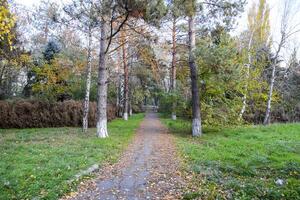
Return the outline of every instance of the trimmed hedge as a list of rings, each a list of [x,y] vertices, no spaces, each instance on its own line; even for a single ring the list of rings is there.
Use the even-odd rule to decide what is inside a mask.
[[[0,128],[26,128],[59,127],[77,127],[82,125],[83,106],[81,101],[74,101],[72,100],[68,101],[51,103],[49,102],[33,100],[20,100],[12,102],[4,101],[0,101]],[[90,103],[89,118],[89,127],[96,127],[96,105],[95,101]],[[107,115],[109,120],[116,118],[116,106],[108,105]]]

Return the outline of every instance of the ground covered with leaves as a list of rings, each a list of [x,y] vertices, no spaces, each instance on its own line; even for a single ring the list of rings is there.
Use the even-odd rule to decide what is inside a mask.
[[[174,137],[159,120],[156,113],[147,113],[145,118],[136,133],[134,139],[118,161],[113,165],[108,165],[102,168],[95,174],[95,178],[81,183],[76,192],[71,192],[62,199],[69,200],[92,200],[96,199],[107,200],[133,200],[156,199],[171,200],[182,199],[182,192],[186,186],[184,177],[181,173],[181,160],[177,153],[174,142]]]
[[[78,181],[69,181],[75,179],[75,175],[94,164],[99,164],[100,166],[105,163],[110,162],[111,163],[117,161],[123,149],[128,145],[140,123],[144,117],[144,113],[132,116],[128,122],[121,119],[115,120],[108,124],[109,138],[103,139],[96,138],[96,130],[93,128],[88,130],[88,134],[83,134],[80,128],[50,128],[28,129],[0,129],[0,199],[57,199],[63,194],[74,188]]]
[[[191,128],[189,121],[180,120],[174,121],[164,118],[163,121],[177,137],[177,142],[180,152],[187,162],[187,169],[191,175],[191,185],[185,196],[185,199],[300,199],[300,124],[275,124],[267,127],[261,126],[253,126],[234,128],[204,129],[204,135],[199,138],[191,138],[190,133]]]

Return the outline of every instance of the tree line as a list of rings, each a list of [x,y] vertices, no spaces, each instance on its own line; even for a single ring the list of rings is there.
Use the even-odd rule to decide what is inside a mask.
[[[73,0],[67,3],[59,4],[54,1],[43,1],[31,11],[21,6],[5,0],[0,4],[0,42],[1,46],[0,59],[0,97],[7,100],[20,98],[41,99],[48,101],[62,101],[73,99],[83,101],[83,116],[82,123],[84,132],[88,129],[89,101],[97,101],[97,137],[107,137],[107,102],[117,105],[119,115],[127,120],[133,111],[140,111],[145,103],[159,105],[160,111],[169,113],[175,121],[177,116],[190,118],[192,122],[192,136],[202,135],[202,125],[229,125],[245,123],[262,123],[267,124],[273,121],[298,121],[300,113],[298,88],[299,84],[299,63],[296,46],[287,63],[283,67],[282,52],[290,37],[299,30],[289,24],[289,18],[292,14],[290,1],[285,1],[282,17],[279,42],[273,42],[270,25],[270,8],[266,0],[260,0],[258,4],[253,4],[248,13],[248,29],[237,36],[232,36],[231,32],[235,27],[236,20],[244,10],[245,0],[216,0],[210,1],[160,0],[150,1],[128,0]]]

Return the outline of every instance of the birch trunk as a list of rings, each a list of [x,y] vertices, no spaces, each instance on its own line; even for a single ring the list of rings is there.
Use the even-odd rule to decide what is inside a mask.
[[[246,111],[247,101],[248,85],[250,83],[248,83],[250,75],[250,68],[252,64],[252,59],[251,50],[253,39],[254,33],[254,29],[251,33],[251,34],[248,45],[248,64],[246,66],[247,68],[246,77],[245,92],[243,96],[243,105],[241,110],[240,113],[239,117],[240,119],[241,120],[245,111]]]
[[[268,125],[270,123],[271,113],[271,106],[273,90],[274,86],[276,70],[276,63],[279,56],[279,54],[284,43],[286,38],[284,30],[282,33],[280,42],[277,50],[274,57],[272,64],[272,72],[270,82],[270,87],[268,95],[267,106],[265,114],[264,122],[263,123],[264,125]]]
[[[272,68],[272,72],[270,84],[269,94],[268,95],[267,106],[264,120],[263,124],[266,125],[270,123],[270,118],[271,106],[272,96],[275,79],[276,65],[277,64],[273,64]]]
[[[125,45],[126,38],[125,40],[126,35],[124,31],[122,31],[123,35],[122,33],[123,47],[122,45],[123,58],[124,76],[124,111],[123,118],[124,120],[128,120],[128,97],[129,97],[128,93],[129,89],[128,84],[128,71],[127,58],[126,43]]]
[[[102,19],[101,22],[101,30],[100,47],[99,60],[98,75],[98,79],[97,86],[98,84],[97,93],[97,136],[103,138],[108,137],[107,126],[107,82],[108,82],[107,78],[106,57],[105,53],[106,43],[106,23],[104,19]]]
[[[91,81],[91,77],[92,59],[91,53],[92,37],[92,31],[93,30],[89,29],[88,36],[88,41],[87,58],[87,64],[86,81],[86,88],[84,101],[83,110],[83,132],[86,132],[88,128],[88,123],[89,105],[90,89]]]
[[[190,16],[188,21],[189,23],[189,63],[191,80],[192,100],[192,119],[193,117],[192,125],[192,135],[195,136],[202,136],[201,117],[200,111],[199,94],[197,82],[197,66],[196,66],[194,53],[195,47],[195,34],[194,25],[195,21],[194,16]]]
[[[173,20],[172,33],[172,67],[171,84],[171,92],[173,92],[174,93],[176,89],[176,19],[174,16]],[[174,100],[172,103],[172,119],[175,120],[176,120],[176,103]]]

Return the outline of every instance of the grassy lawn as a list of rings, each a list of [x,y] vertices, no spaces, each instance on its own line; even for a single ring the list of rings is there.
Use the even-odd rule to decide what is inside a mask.
[[[0,199],[56,199],[66,192],[70,191],[77,183],[68,183],[78,172],[87,168],[94,164],[102,164],[105,162],[114,162],[130,141],[134,133],[145,114],[137,114],[132,117],[126,122],[121,119],[114,120],[108,124],[110,137],[105,139],[100,139],[95,136],[96,130],[90,128],[88,134],[82,134],[81,128],[50,128],[28,129],[0,129]]]
[[[194,192],[187,192],[186,199],[192,199],[196,198],[209,199],[300,199],[300,124],[275,124],[267,127],[259,126],[253,126],[239,128],[209,129],[204,129],[205,134],[200,138],[193,138],[190,136],[191,128],[189,122],[181,120],[174,121],[164,118],[162,120],[176,136],[178,145],[180,152],[187,162],[187,169],[194,172],[192,184],[196,185]],[[279,179],[284,180],[282,185],[274,183]]]

